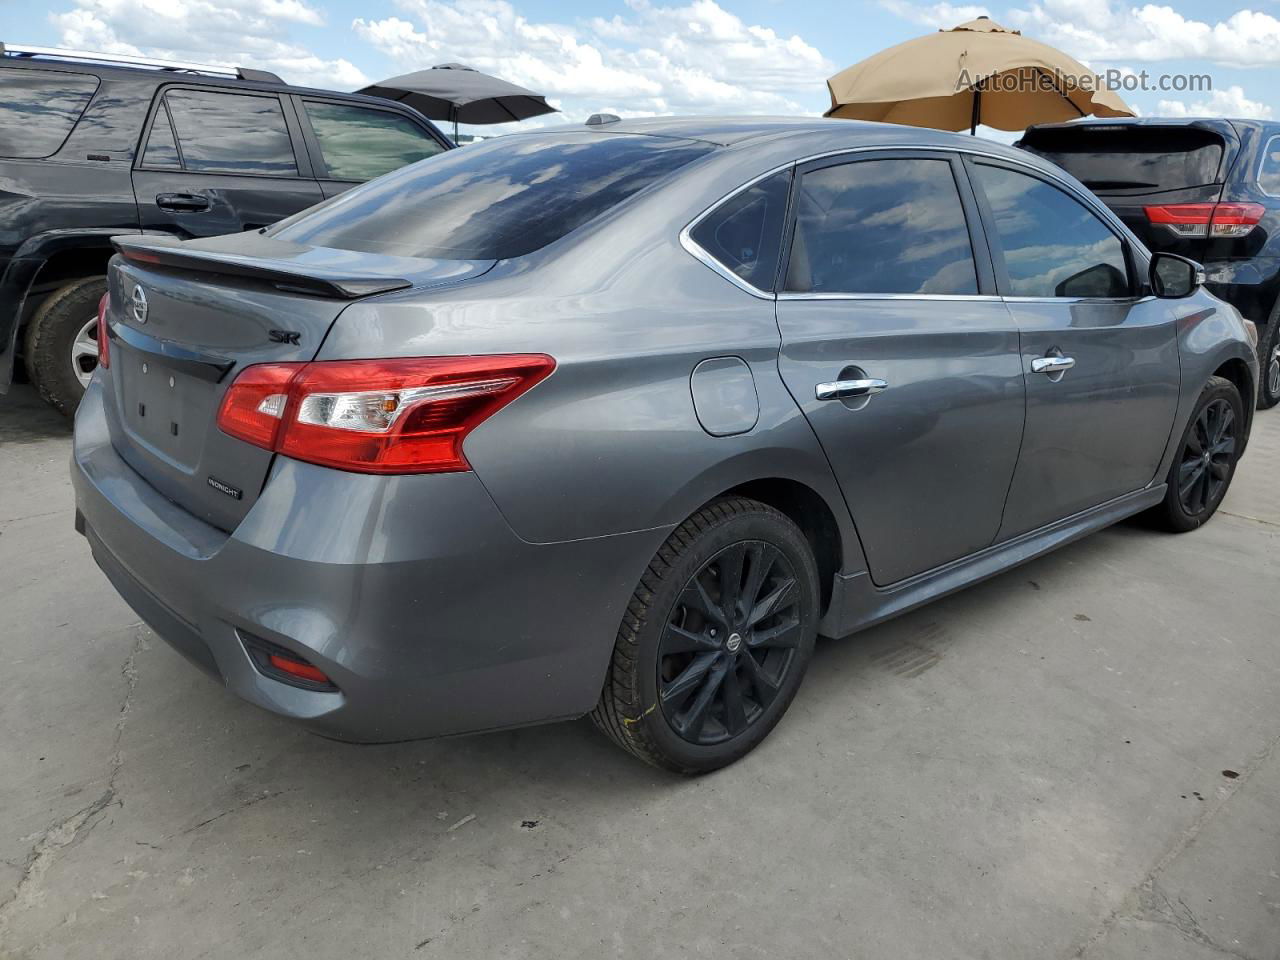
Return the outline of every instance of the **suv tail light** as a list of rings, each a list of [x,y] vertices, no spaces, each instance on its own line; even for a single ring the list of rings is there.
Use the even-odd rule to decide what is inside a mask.
[[[110,305],[110,295],[108,291],[101,297],[98,306],[96,328],[96,338],[98,350],[98,364],[104,368],[109,368],[110,364],[109,351],[109,341],[106,316]]]
[[[1248,235],[1259,222],[1265,213],[1265,207],[1256,203],[1191,203],[1144,207],[1149,223],[1167,226],[1173,233],[1184,238],[1212,238],[1216,239],[1239,238]]]
[[[296,459],[349,471],[386,474],[464,471],[471,469],[462,451],[463,440],[475,427],[551,374],[556,362],[549,355],[531,354],[264,364],[245,367],[225,393],[217,418],[218,427],[233,437]]]

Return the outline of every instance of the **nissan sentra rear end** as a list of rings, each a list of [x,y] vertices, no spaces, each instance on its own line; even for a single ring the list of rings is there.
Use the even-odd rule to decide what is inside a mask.
[[[117,591],[165,641],[240,696],[339,739],[385,741],[496,728],[584,714],[596,701],[612,635],[636,572],[628,559],[652,553],[653,532],[533,543],[516,535],[467,459],[466,438],[555,375],[557,361],[546,352],[521,348],[470,350],[466,339],[440,341],[440,320],[452,298],[482,282],[495,265],[564,233],[706,152],[707,146],[650,137],[621,138],[557,177],[555,158],[580,153],[587,140],[534,140],[515,163],[477,151],[461,165],[450,154],[398,172],[266,231],[209,240],[119,238],[99,316],[101,363],[77,415],[73,467],[79,527]],[[420,298],[435,306],[390,357],[340,345],[379,342],[379,331],[360,332],[370,312],[343,324],[347,310],[389,296]],[[567,603],[566,583],[589,604]],[[592,189],[593,169],[608,190]],[[427,215],[437,228],[422,235]]]

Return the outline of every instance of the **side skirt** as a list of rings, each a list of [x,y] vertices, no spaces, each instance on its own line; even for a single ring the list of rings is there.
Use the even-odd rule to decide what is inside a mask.
[[[956,561],[888,587],[877,587],[866,572],[849,576],[837,575],[834,582],[831,605],[819,626],[819,634],[830,637],[842,637],[904,613],[1041,556],[1160,503],[1166,494],[1166,484],[1159,485],[1127,495]]]

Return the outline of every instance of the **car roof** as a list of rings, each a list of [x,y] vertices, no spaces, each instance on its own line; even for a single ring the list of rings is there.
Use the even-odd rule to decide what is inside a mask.
[[[1082,127],[1152,127],[1185,128],[1190,127],[1225,132],[1247,128],[1255,128],[1262,129],[1276,126],[1276,124],[1254,119],[1211,117],[1128,117],[1124,118],[1091,118],[1075,120],[1063,123],[1039,124],[1029,127],[1028,131],[1068,129]]]
[[[292,85],[264,71],[249,71],[263,78],[238,77],[195,70],[160,69],[148,66],[100,62],[96,60],[38,56],[2,56],[0,60],[0,69],[52,71],[86,74],[103,78],[155,84],[190,84],[233,89],[281,92],[339,98],[384,106],[393,103],[387,99],[352,93]]]
[[[568,124],[543,127],[513,136],[541,133],[566,133],[574,130],[645,135],[699,140],[722,146],[804,137],[813,145],[835,150],[860,146],[899,146],[905,149],[924,147],[977,150],[1026,162],[1026,153],[990,139],[912,126],[820,117],[773,117],[735,116],[731,117],[669,117],[626,119],[588,125]]]

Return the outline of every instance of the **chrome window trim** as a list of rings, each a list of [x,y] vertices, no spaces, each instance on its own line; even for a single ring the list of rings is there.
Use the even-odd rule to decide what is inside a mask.
[[[813,300],[906,300],[929,301],[998,301],[1002,299],[999,295],[965,294],[927,294],[905,293],[852,293],[830,292],[791,292],[785,291],[776,295],[776,299],[780,301]]]
[[[1022,298],[993,295],[933,295],[894,293],[829,293],[823,294],[764,291],[742,279],[693,240],[690,233],[698,224],[724,203],[770,176],[820,160],[858,154],[907,151],[948,156],[958,154],[980,157],[1022,167],[1056,182],[1072,197],[1100,218],[1122,242],[1127,242],[1139,252],[1147,251],[1109,208],[1077,190],[1069,180],[1033,162],[965,145],[943,146],[932,144],[889,143],[835,149],[808,155],[778,165],[740,185],[710,204],[681,230],[678,241],[690,255],[739,288],[757,298],[767,300],[836,299],[926,299],[955,300],[1004,300],[1012,302],[1044,301],[1061,303],[1072,298]]]
[[[1267,156],[1272,144],[1277,140],[1280,139],[1280,135],[1272,135],[1266,142],[1263,147],[1256,174],[1255,181],[1261,193],[1266,196],[1271,197],[1280,197],[1280,194],[1270,193],[1262,186],[1262,172],[1267,160]]]

